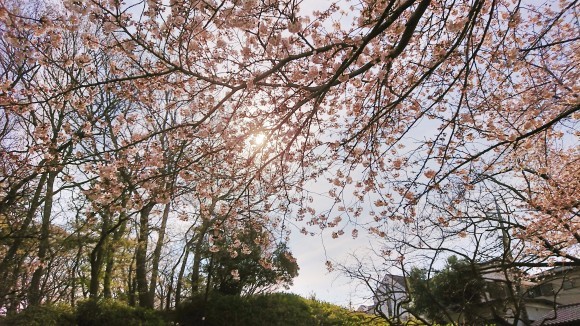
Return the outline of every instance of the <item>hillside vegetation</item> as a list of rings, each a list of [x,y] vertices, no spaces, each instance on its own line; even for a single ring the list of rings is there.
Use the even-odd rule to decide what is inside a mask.
[[[206,304],[202,296],[194,297],[180,305],[175,311],[159,311],[129,306],[124,302],[112,300],[84,301],[74,308],[64,305],[46,305],[27,309],[18,314],[0,320],[0,325],[45,326],[64,326],[71,325],[90,326],[94,325],[121,326],[194,325],[226,325],[230,326],[257,325],[366,325],[388,325],[376,317],[363,313],[350,311],[340,306],[312,299],[307,299],[294,294],[280,293],[244,297],[219,295],[210,297]]]

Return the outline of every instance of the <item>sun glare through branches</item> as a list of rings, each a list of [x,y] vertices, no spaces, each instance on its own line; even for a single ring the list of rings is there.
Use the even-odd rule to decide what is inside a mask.
[[[256,146],[260,146],[265,144],[267,138],[265,137],[267,136],[262,133],[259,133],[252,136],[252,144]]]

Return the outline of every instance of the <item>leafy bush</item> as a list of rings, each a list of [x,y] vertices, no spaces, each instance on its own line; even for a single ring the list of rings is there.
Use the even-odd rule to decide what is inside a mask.
[[[71,307],[66,305],[59,305],[30,306],[18,314],[12,315],[0,320],[0,324],[4,325],[23,326],[69,326],[76,325],[73,311]]]
[[[198,325],[211,326],[244,326],[248,325],[257,326],[269,326],[302,325],[307,326],[330,325],[371,325],[387,325],[373,320],[372,316],[360,313],[355,313],[339,306],[311,299],[306,299],[294,294],[277,293],[273,294],[244,297],[228,295],[213,295],[205,306],[204,296],[196,296],[189,301],[179,306],[173,313],[173,321],[184,326],[194,326]],[[109,299],[102,300],[88,300],[79,303],[76,309],[76,315],[71,307],[60,305],[49,305],[37,307],[30,307],[20,313],[0,320],[0,325],[31,326],[102,326],[159,326],[171,324],[169,316],[154,310],[132,307],[122,302]]]
[[[308,325],[309,317],[309,308],[298,296],[272,295],[263,295],[247,297],[242,297],[230,295],[213,295],[206,305],[203,296],[198,296],[193,298],[188,302],[179,306],[176,310],[176,321],[181,325],[194,325],[201,324],[205,315],[205,325],[288,325],[284,321],[290,318],[300,323],[292,323],[296,325]]]
[[[98,326],[102,325],[111,326],[158,326],[167,324],[160,312],[148,309],[132,307],[122,302],[109,299],[103,300],[88,300],[80,303],[77,308],[77,322],[79,326]]]
[[[374,320],[372,316],[360,313],[354,313],[344,308],[334,305],[313,300],[309,300],[293,294],[276,293],[274,294],[251,296],[247,297],[214,295],[208,301],[206,306],[203,297],[199,296],[193,298],[188,302],[181,305],[177,308],[175,314],[177,324],[186,326],[201,325],[215,326],[272,325],[282,326],[287,325],[364,325],[386,325]],[[203,323],[203,316],[205,316],[205,323]]]
[[[413,300],[413,307],[415,311],[438,323],[444,324],[448,322],[448,313],[460,313],[466,317],[467,324],[484,324],[487,322],[479,317],[483,309],[489,308],[489,306],[481,305],[481,300],[486,290],[486,283],[476,269],[472,262],[462,259],[458,259],[455,255],[448,258],[446,266],[440,271],[430,278],[425,270],[413,268],[409,277],[409,283]],[[495,311],[501,307],[493,307]]]
[[[384,321],[380,320],[377,316],[373,316],[362,312],[353,312],[340,306],[312,299],[307,300],[311,310],[311,314],[315,321],[314,325],[339,325],[350,326],[367,325],[372,326],[377,325],[387,325]]]

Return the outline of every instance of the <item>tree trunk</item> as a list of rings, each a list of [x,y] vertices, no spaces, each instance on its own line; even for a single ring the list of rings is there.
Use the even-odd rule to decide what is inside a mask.
[[[191,279],[192,283],[192,293],[198,293],[200,285],[200,271],[202,255],[202,247],[205,235],[207,228],[206,222],[205,221],[201,228],[199,235],[198,233],[198,238],[195,244],[194,255],[193,260],[192,275]]]
[[[100,285],[100,278],[105,254],[105,249],[107,241],[108,234],[110,226],[110,212],[105,212],[102,216],[102,223],[101,234],[99,240],[91,252],[90,257],[90,263],[91,269],[90,274],[91,276],[89,290],[89,296],[94,299],[98,298],[98,294]]]
[[[120,226],[114,233],[112,239],[108,243],[107,249],[106,260],[105,272],[103,280],[103,296],[106,298],[112,298],[112,293],[111,286],[113,275],[115,259],[115,247],[119,242],[122,236],[125,234],[127,222],[125,213],[121,213],[119,217]]]
[[[140,307],[153,308],[153,302],[151,302],[149,294],[149,285],[147,279],[147,251],[149,232],[149,214],[156,203],[149,203],[143,207],[140,213],[140,220],[138,241],[137,245],[135,259],[136,257],[136,279],[139,304]]]
[[[167,293],[164,299],[165,300],[165,304],[163,308],[163,299],[162,302],[161,309],[168,311],[171,309],[171,298],[173,290],[173,279],[175,270],[173,270],[171,276],[171,280],[167,290]]]
[[[107,253],[105,269],[105,273],[103,279],[103,297],[106,298],[111,298],[112,296],[112,292],[111,287],[113,270],[114,266],[114,261],[113,244],[109,244],[109,248],[107,249]]]
[[[54,187],[54,183],[58,172],[53,171],[48,173],[42,219],[38,257],[40,264],[33,274],[29,289],[29,305],[40,305],[42,298],[41,283],[41,279],[44,274],[44,266],[50,245],[49,237],[50,235],[50,221],[53,201]]]
[[[127,283],[128,291],[127,289],[128,297],[128,301],[129,305],[133,307],[136,306],[136,285],[133,274],[134,269],[133,266],[134,260],[133,258],[129,266],[129,269],[127,277]]]
[[[71,270],[70,278],[72,284],[71,286],[70,303],[73,308],[75,305],[76,298],[77,280],[77,272],[80,268],[81,264],[81,260],[83,256],[83,243],[81,240],[80,233],[79,231],[77,240],[78,242],[78,246],[77,253],[75,257],[75,262],[73,267]]]
[[[188,247],[186,247],[185,252],[185,253],[178,276],[175,291],[175,308],[179,305],[181,297],[182,286],[183,278],[187,264],[189,253],[190,252]]]
[[[164,239],[166,228],[168,218],[170,210],[170,203],[167,203],[162,216],[161,225],[158,232],[158,237],[155,249],[153,254],[152,261],[152,268],[150,284],[149,289],[149,302],[154,306],[158,275],[159,271],[159,264],[162,248],[164,243]]]

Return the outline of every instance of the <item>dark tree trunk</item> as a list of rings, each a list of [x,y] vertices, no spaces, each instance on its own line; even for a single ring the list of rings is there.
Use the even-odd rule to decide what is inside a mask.
[[[40,240],[39,244],[38,257],[40,264],[33,274],[29,289],[29,305],[40,305],[42,298],[41,280],[45,270],[44,266],[47,262],[46,260],[50,247],[50,222],[52,209],[54,190],[54,183],[58,172],[53,171],[48,173],[48,178],[46,184],[46,188],[40,235]]]
[[[176,308],[179,304],[181,299],[181,294],[182,288],[183,278],[187,264],[189,253],[190,252],[188,247],[186,247],[185,252],[185,253],[181,266],[178,276],[175,291],[175,304]]]
[[[114,255],[112,246],[111,244],[107,250],[107,255],[106,260],[105,271],[103,279],[103,297],[106,298],[111,298],[112,296],[112,292],[111,287],[112,279],[114,264]]]
[[[77,281],[77,273],[80,268],[81,264],[81,259],[83,255],[83,243],[81,240],[80,234],[79,232],[77,242],[78,240],[78,245],[77,252],[75,258],[75,262],[70,274],[71,284],[70,302],[71,306],[75,306],[76,297]]]
[[[128,296],[128,302],[130,306],[136,306],[136,284],[133,273],[134,270],[133,265],[133,259],[130,264],[129,268],[127,280]]]
[[[149,285],[147,279],[147,251],[149,232],[149,215],[155,204],[153,203],[149,203],[143,207],[140,213],[140,220],[138,241],[137,245],[135,259],[136,257],[136,279],[139,304],[140,307],[153,308],[153,303],[150,299],[149,292]]]
[[[115,259],[115,247],[119,242],[122,236],[125,234],[127,222],[126,215],[125,213],[121,213],[119,217],[119,221],[120,225],[118,229],[114,232],[112,238],[108,243],[107,249],[106,260],[105,272],[103,280],[103,296],[106,298],[111,298],[112,294],[111,285],[113,276]]]
[[[194,254],[193,258],[192,275],[191,279],[192,283],[192,293],[198,293],[200,290],[200,271],[202,255],[202,247],[207,227],[205,221],[198,235],[197,234],[198,238],[195,244]]]
[[[100,282],[100,278],[103,264],[105,256],[105,249],[109,230],[110,226],[110,215],[107,211],[102,216],[102,223],[101,234],[99,240],[91,252],[90,257],[90,263],[91,269],[90,274],[91,276],[89,288],[89,296],[94,299],[98,298],[99,292]]]
[[[161,256],[161,252],[163,247],[166,228],[168,218],[170,210],[170,202],[165,205],[164,211],[162,217],[161,225],[158,232],[158,237],[155,249],[153,254],[152,261],[152,268],[150,284],[149,289],[149,302],[154,305],[157,282],[159,270],[159,264]]]

